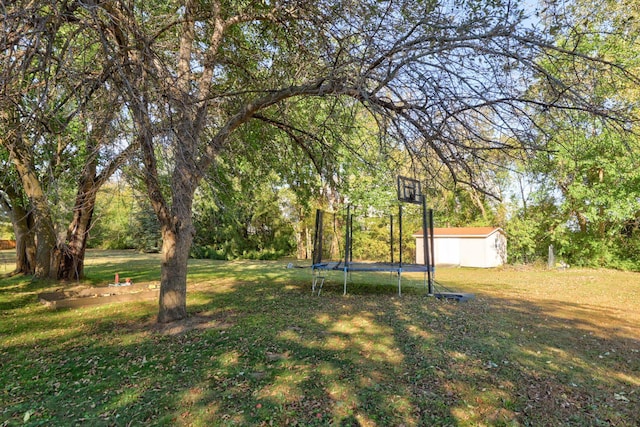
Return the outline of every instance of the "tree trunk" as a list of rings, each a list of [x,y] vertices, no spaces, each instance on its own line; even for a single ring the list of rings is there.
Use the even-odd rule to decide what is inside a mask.
[[[606,234],[607,224],[605,212],[605,207],[600,205],[599,210],[598,236],[602,241],[606,240]],[[604,169],[599,167],[598,171],[599,183],[602,184],[604,183]]]
[[[39,278],[57,278],[57,264],[54,259],[54,250],[56,246],[57,240],[47,198],[37,177],[33,163],[33,156],[17,137],[15,143],[8,144],[14,165],[21,179],[24,191],[29,199],[32,210],[36,240],[35,267],[34,275]]]
[[[186,292],[187,262],[192,239],[190,233],[166,231],[163,234],[162,258],[161,269],[161,285],[159,299],[159,305],[158,322],[162,323],[166,323],[185,318],[187,316],[186,307]]]
[[[89,235],[95,203],[95,193],[87,195],[77,195],[82,201],[80,205],[76,202],[73,219],[69,227],[67,241],[61,251],[60,266],[58,270],[58,278],[62,280],[78,280],[84,277],[84,264],[85,252]]]
[[[171,227],[163,226],[163,235],[161,273],[161,283],[159,299],[158,323],[167,323],[187,317],[186,304],[187,276],[187,269],[189,254],[194,235],[194,229],[189,212],[186,217],[179,218],[173,217],[177,224]]]
[[[473,188],[470,188],[467,190],[473,204],[480,210],[483,220],[487,221],[487,214],[486,209],[482,200],[480,196],[477,191]]]
[[[20,274],[33,275],[35,271],[35,252],[36,254],[33,218],[25,204],[24,198],[11,184],[3,189],[7,197],[0,197],[0,203],[8,213],[11,219],[16,240],[16,268],[10,275]]]
[[[163,242],[162,247],[161,278],[161,285],[159,299],[158,323],[166,323],[182,319],[187,317],[186,302],[188,260],[190,250],[195,234],[195,228],[192,223],[192,206],[197,180],[191,180],[192,176],[189,172],[189,165],[180,161],[174,173],[174,179],[172,187],[173,192],[171,216],[161,221]]]
[[[38,179],[35,166],[33,153],[23,138],[16,108],[9,107],[7,116],[10,126],[14,131],[10,137],[5,140],[3,144],[9,152],[11,160],[22,184],[22,190],[29,201],[28,216],[26,208],[22,213],[15,212],[19,223],[23,217],[28,222],[24,224],[18,224],[20,229],[20,237],[16,235],[17,243],[20,247],[17,254],[24,257],[19,262],[27,262],[19,267],[40,278],[56,277],[52,272],[52,258],[53,250],[56,244],[56,238],[47,198]],[[14,197],[12,202],[17,201],[16,207],[23,206],[21,194],[15,188],[11,190]],[[18,238],[25,238],[19,243]],[[35,245],[35,252],[33,248],[33,241]],[[35,234],[35,240],[31,239]]]
[[[58,269],[58,279],[65,280],[78,280],[82,278],[84,274],[84,258],[95,205],[97,192],[99,184],[95,183],[95,163],[91,162],[85,170],[79,186],[74,208],[73,217],[67,232],[67,237],[66,244],[60,248],[60,265]]]
[[[307,245],[308,239],[307,237],[308,233],[308,229],[306,226],[302,226],[300,230],[297,231],[295,235],[296,241],[297,251],[296,249],[297,259],[308,259],[308,254]]]
[[[16,243],[16,267],[14,271],[15,274],[33,275],[35,272],[35,261],[36,247],[32,216],[21,207],[18,208],[14,207],[11,213]]]
[[[47,201],[45,196],[36,180],[37,189],[33,189],[33,177],[25,177],[30,184],[25,184],[25,190],[29,196],[31,202],[34,207],[34,226],[36,238],[35,276],[39,278],[57,278],[57,264],[54,259],[54,251],[56,247],[57,240]],[[23,184],[26,179],[23,176]],[[26,188],[31,186],[31,190]]]
[[[581,212],[575,211],[575,213],[579,227],[580,231],[583,235],[587,233],[588,225],[587,219]]]

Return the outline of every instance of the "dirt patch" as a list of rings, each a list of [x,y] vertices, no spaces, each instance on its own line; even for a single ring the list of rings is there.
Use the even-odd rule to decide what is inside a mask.
[[[102,287],[77,287],[65,290],[60,290],[53,292],[45,292],[37,294],[38,300],[52,309],[69,308],[75,308],[106,304],[120,302],[143,301],[157,298],[159,290],[158,286],[154,284],[136,284],[138,285],[124,286]]]
[[[234,318],[234,314],[229,311],[224,313],[198,313],[183,319],[169,323],[164,324],[155,322],[149,324],[149,331],[162,335],[175,336],[182,335],[193,330],[206,330],[208,329],[223,330],[230,328],[235,324]]]

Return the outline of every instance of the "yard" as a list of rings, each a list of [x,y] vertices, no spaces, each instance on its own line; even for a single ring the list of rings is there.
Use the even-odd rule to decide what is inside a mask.
[[[304,268],[286,269],[287,261],[245,261],[229,262],[191,260],[188,306],[192,315],[188,320],[165,326],[155,324],[156,300],[53,311],[38,302],[37,293],[60,288],[59,284],[32,283],[22,278],[0,279],[0,425],[275,425],[408,426],[431,425],[470,426],[521,425],[636,426],[640,417],[640,273],[572,269],[556,271],[509,267],[497,270],[446,268],[437,270],[437,281],[452,290],[475,293],[476,299],[462,304],[427,298],[419,277],[404,280],[403,295],[398,298],[394,280],[387,275],[353,274],[347,296],[342,295],[341,275],[325,285],[321,296],[311,296],[311,270]],[[106,285],[118,273],[140,284],[159,280],[159,256],[138,253],[89,251],[84,285]]]

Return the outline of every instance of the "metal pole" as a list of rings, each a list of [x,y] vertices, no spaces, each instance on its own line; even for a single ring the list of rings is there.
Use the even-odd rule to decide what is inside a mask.
[[[346,295],[347,289],[347,279],[349,258],[351,251],[351,236],[350,205],[348,205],[347,208],[346,225],[345,248],[345,252],[344,275],[344,286],[343,295]]]
[[[317,208],[316,213],[316,218],[314,242],[313,264],[320,264],[322,260],[322,250],[323,228],[323,211]]]
[[[399,266],[401,269],[402,265],[402,214],[402,205],[400,204],[398,208],[399,212],[398,211],[399,227],[399,244],[398,242],[399,248]]]
[[[431,265],[432,277],[435,281],[435,254],[434,231],[433,209],[429,209],[429,223],[430,233],[431,261]]]
[[[390,216],[390,261],[392,265],[394,262],[394,248],[393,229],[393,216],[391,213]]]
[[[349,218],[349,231],[350,235],[349,242],[350,240],[349,251],[349,262],[352,263],[353,261],[353,214],[351,214]]]
[[[348,270],[345,264],[344,271],[344,284],[343,295],[346,295],[347,291],[347,284]]]
[[[423,234],[423,245],[424,257],[423,261],[427,271],[428,291],[428,295],[433,295],[433,285],[431,275],[431,267],[429,247],[429,239],[430,235],[428,227],[427,216],[426,199],[423,195],[422,202],[422,212]]]
[[[352,236],[350,228],[351,224],[350,223],[350,206],[347,206],[346,223],[345,247],[345,263],[346,265],[349,261],[349,255],[351,251],[351,238]]]

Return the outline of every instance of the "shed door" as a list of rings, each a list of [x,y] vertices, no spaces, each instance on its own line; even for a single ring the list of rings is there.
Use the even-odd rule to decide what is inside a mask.
[[[485,256],[485,238],[466,238],[461,240],[460,251],[461,255],[460,260],[460,265],[464,267],[486,267]]]
[[[435,264],[445,264],[460,265],[460,245],[459,238],[440,238],[436,237],[434,242],[435,256]]]

